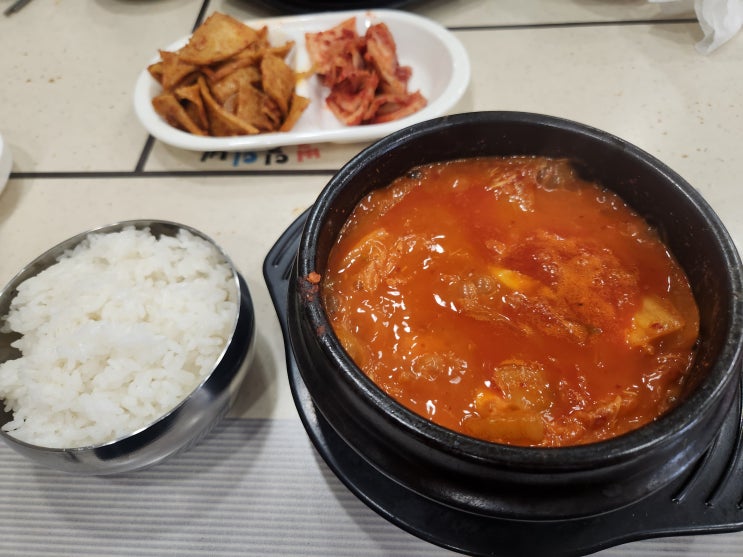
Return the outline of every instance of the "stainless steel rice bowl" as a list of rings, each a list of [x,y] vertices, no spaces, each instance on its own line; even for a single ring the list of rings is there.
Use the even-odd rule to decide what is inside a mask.
[[[148,229],[154,237],[176,236],[182,229],[209,243],[216,249],[232,274],[229,282],[238,305],[230,336],[211,369],[196,387],[174,407],[149,424],[108,442],[71,448],[53,448],[35,445],[18,439],[8,432],[0,430],[0,436],[13,450],[45,466],[71,473],[85,475],[106,475],[123,473],[152,466],[197,443],[226,413],[232,405],[252,359],[255,333],[255,320],[251,297],[247,285],[227,255],[208,236],[186,225],[160,220],[133,220],[113,224],[81,233],[51,248],[23,268],[0,292],[0,326],[2,325],[20,284],[55,264],[61,255],[77,246],[92,233],[101,234],[119,232],[127,228],[138,230]],[[21,352],[10,345],[21,335],[0,328],[0,364],[19,357]],[[0,427],[5,426],[13,418],[4,401],[0,413]]]

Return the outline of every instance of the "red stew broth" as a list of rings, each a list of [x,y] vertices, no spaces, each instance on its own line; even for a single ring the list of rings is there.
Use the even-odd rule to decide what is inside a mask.
[[[563,446],[592,442],[616,436],[650,422],[676,404],[692,360],[698,332],[698,311],[686,276],[651,226],[613,193],[581,179],[566,160],[516,157],[467,159],[421,166],[362,199],[346,222],[330,254],[322,285],[323,300],[335,333],[350,356],[373,381],[403,405],[442,426],[489,441],[527,446]]]

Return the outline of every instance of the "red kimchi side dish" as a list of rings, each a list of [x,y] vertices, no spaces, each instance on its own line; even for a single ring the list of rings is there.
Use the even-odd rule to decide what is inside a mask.
[[[568,446],[603,440],[637,428],[657,418],[676,404],[692,361],[699,328],[698,310],[685,274],[649,224],[636,214],[615,194],[580,178],[568,161],[543,158],[517,157],[467,159],[418,167],[361,200],[345,224],[331,253],[321,285],[324,304],[337,337],[354,361],[376,384],[406,407],[444,427],[488,441],[525,446]]]
[[[411,114],[425,107],[427,102],[419,91],[408,93],[408,82],[412,72],[411,67],[399,65],[396,44],[392,35],[385,23],[379,23],[369,27],[364,36],[359,36],[356,30],[356,17],[346,20],[335,27],[326,31],[306,34],[306,46],[310,59],[322,85],[330,89],[326,102],[328,107],[340,121],[347,125],[370,124],[389,122]]]

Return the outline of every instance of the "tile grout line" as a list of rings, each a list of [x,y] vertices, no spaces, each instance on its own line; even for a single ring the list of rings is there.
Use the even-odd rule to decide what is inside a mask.
[[[148,135],[148,137],[142,150],[134,171],[136,173],[140,173],[145,171],[144,169],[149,159],[152,150],[154,145],[155,139],[152,135]]]
[[[82,179],[89,178],[149,178],[153,177],[174,178],[207,176],[218,177],[243,176],[313,176],[334,175],[339,169],[322,169],[294,170],[288,169],[286,170],[193,170],[171,171],[65,171],[39,172],[14,172],[10,174],[9,179],[63,179],[78,178]]]
[[[568,22],[521,24],[484,25],[472,26],[450,26],[446,29],[455,32],[480,31],[520,30],[529,29],[543,29],[566,28],[589,27],[625,26],[642,25],[659,25],[684,24],[697,23],[697,18],[683,18],[681,19],[668,19],[626,20],[602,21]]]
[[[135,167],[135,172],[139,173],[143,172],[153,148],[155,139],[152,135],[149,134]],[[192,28],[192,33],[202,23],[211,0],[204,0]]]

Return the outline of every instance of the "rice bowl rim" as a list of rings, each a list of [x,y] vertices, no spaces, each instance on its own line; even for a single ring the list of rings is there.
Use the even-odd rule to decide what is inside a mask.
[[[170,235],[163,232],[157,234],[151,230],[155,226],[186,231],[207,242],[216,250],[230,270],[231,278],[230,282],[237,307],[230,329],[230,333],[211,369],[194,388],[175,405],[152,421],[127,434],[102,443],[71,447],[56,447],[34,444],[19,439],[2,429],[6,422],[0,423],[0,435],[18,445],[32,449],[37,449],[53,453],[69,453],[91,451],[111,446],[139,435],[178,412],[214,375],[233,341],[241,311],[241,285],[237,269],[229,256],[210,236],[188,225],[173,221],[157,219],[132,219],[99,226],[77,234],[53,246],[21,268],[0,291],[0,327],[5,323],[5,317],[8,313],[10,304],[17,294],[19,285],[57,263],[63,254],[73,249],[91,235],[116,233],[130,227],[136,230],[148,230],[156,239],[163,235]],[[0,413],[5,414],[5,399],[0,397]],[[10,359],[0,355],[0,365]]]

